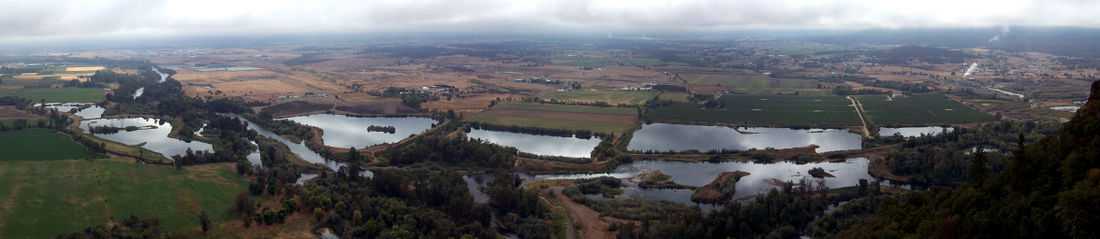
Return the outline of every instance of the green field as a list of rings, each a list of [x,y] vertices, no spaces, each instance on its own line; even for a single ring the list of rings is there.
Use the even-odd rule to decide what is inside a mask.
[[[588,130],[596,132],[611,132],[620,133],[629,129],[636,119],[637,110],[633,108],[603,107],[568,105],[528,103],[502,103],[485,112],[466,117],[466,121],[479,122],[501,125],[510,125],[528,127],[577,130]],[[572,114],[565,116],[560,113],[581,113],[581,115]],[[516,110],[521,110],[522,114],[515,114]]]
[[[33,102],[38,102],[42,101],[49,102],[79,102],[102,101],[106,99],[102,89],[96,88],[41,88],[37,89],[25,89],[21,90],[18,96],[29,99]]]
[[[708,74],[704,75],[694,75],[686,76],[687,84],[701,86],[722,86],[735,93],[762,95],[788,94],[811,95],[832,95],[832,91],[827,89],[817,89],[819,82],[814,80],[800,79],[774,78],[763,75],[727,75]]]
[[[560,101],[567,101],[592,103],[600,101],[606,102],[612,105],[626,104],[629,105],[636,105],[641,104],[653,98],[656,92],[626,91],[616,91],[594,90],[572,90],[570,91],[551,91],[544,94],[543,97],[549,99],[554,99]]]
[[[102,157],[104,156],[87,151],[85,147],[73,141],[67,136],[51,130],[39,129],[24,129],[14,131],[0,132],[0,153],[0,161],[19,160],[50,160],[73,159],[81,159]]]
[[[637,111],[633,108],[607,107],[586,106],[576,105],[551,104],[529,103],[514,103],[511,102],[507,103],[502,103],[495,106],[495,108],[508,109],[519,109],[532,110],[545,111],[566,112],[587,113],[614,114],[637,114]]]
[[[650,109],[641,118],[648,121],[680,123],[716,123],[773,126],[783,127],[790,126],[852,126],[861,125],[854,108],[850,106],[850,101],[843,97],[837,96],[792,96],[788,95],[780,96],[726,95],[718,99],[726,105],[721,109],[704,109],[701,104],[687,103],[675,103]]]
[[[0,161],[0,191],[5,192],[0,201],[0,238],[49,238],[61,233],[76,232],[88,226],[104,225],[113,217],[117,222],[132,215],[142,218],[158,217],[163,231],[178,231],[199,227],[198,214],[203,211],[210,215],[212,221],[219,222],[234,219],[234,198],[238,193],[246,191],[247,182],[228,167],[213,165],[193,167],[178,171],[174,168],[104,160],[57,160],[53,161]]]
[[[996,120],[992,116],[975,110],[944,95],[918,95],[894,98],[889,102],[885,96],[858,96],[857,98],[863,106],[864,115],[870,123],[879,126],[931,125],[950,124],[963,124]]]
[[[553,120],[540,118],[528,117],[501,116],[496,115],[478,114],[467,118],[467,121],[471,121],[501,125],[509,125],[555,129],[584,130],[589,130],[595,132],[610,132],[619,133],[624,132],[630,128],[631,124],[622,122],[599,122],[579,120],[565,120],[555,119]]]
[[[690,93],[674,92],[664,92],[659,95],[659,100],[663,101],[667,100],[668,101],[685,102],[689,102],[688,96],[689,97],[690,97]]]

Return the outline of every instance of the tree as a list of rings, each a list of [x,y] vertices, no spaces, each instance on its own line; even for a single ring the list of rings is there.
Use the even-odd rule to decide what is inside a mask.
[[[201,211],[200,215],[199,216],[201,227],[202,230],[204,234],[208,232],[211,226],[211,223],[209,218],[205,211]]]
[[[866,195],[866,194],[868,191],[868,180],[866,179],[860,179],[859,182],[858,187],[859,195]]]
[[[986,162],[987,160],[984,154],[984,150],[982,145],[979,145],[973,153],[973,157],[971,160],[971,181],[979,186],[983,181],[987,174],[988,170],[986,167]]]

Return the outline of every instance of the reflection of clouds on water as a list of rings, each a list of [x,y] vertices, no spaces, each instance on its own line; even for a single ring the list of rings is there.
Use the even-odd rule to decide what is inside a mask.
[[[172,125],[166,121],[159,121],[155,119],[145,118],[123,118],[121,119],[94,119],[81,121],[80,127],[85,133],[89,133],[89,126],[108,126],[122,128],[130,126],[140,127],[140,130],[131,131],[121,130],[117,133],[105,134],[92,134],[97,137],[129,145],[134,145],[145,143],[142,147],[161,154],[168,157],[175,155],[183,155],[189,147],[193,151],[204,151],[213,152],[212,145],[197,141],[186,142],[178,139],[168,137],[172,129]]]
[[[645,125],[635,133],[627,149],[633,151],[653,151],[658,152],[696,150],[702,151],[721,150],[733,150],[764,149],[769,147],[779,149],[801,147],[818,144],[817,153],[841,150],[857,149],[861,148],[861,139],[859,135],[840,129],[816,129],[800,130],[784,128],[766,128],[758,127],[740,128],[741,133],[732,128],[721,126],[685,125],[673,124],[655,123]]]
[[[897,128],[881,127],[879,130],[879,136],[892,136],[895,134],[899,134],[904,137],[915,137],[923,135],[937,135],[944,132],[945,128],[938,126],[929,126],[925,127],[901,127]],[[946,132],[953,132],[954,128],[946,128]]]
[[[588,158],[595,147],[600,143],[600,139],[596,137],[588,139],[582,139],[574,137],[568,137],[550,136],[487,130],[475,129],[466,135],[471,138],[481,139],[490,143],[506,146],[515,147],[520,151],[538,155],[553,156],[560,156],[578,158]]]
[[[295,143],[269,130],[242,117],[231,114],[223,114],[223,115],[236,118],[246,123],[248,129],[257,131],[257,134],[267,137],[272,138],[288,147],[290,151],[306,161],[312,163],[322,164],[335,171],[339,169],[342,164],[324,159],[321,155],[309,149],[303,142],[299,143]]]
[[[623,179],[631,177],[643,172],[658,170],[671,177],[672,182],[679,184],[698,187],[707,185],[724,172],[743,171],[751,174],[741,178],[736,187],[735,199],[745,199],[764,193],[773,188],[779,188],[778,182],[797,182],[804,178],[813,178],[807,173],[811,168],[820,167],[836,177],[825,177],[825,185],[832,189],[858,185],[859,179],[875,180],[868,172],[869,159],[863,158],[853,158],[842,162],[825,162],[801,164],[786,162],[765,164],[749,162],[696,163],[672,161],[641,161],[623,164],[612,172],[596,174],[532,175],[519,174],[527,182],[544,179],[576,179],[608,176]],[[691,205],[697,205],[690,200],[691,190],[679,189],[644,189],[629,181],[623,180],[626,185],[624,198],[641,198],[665,200]],[[705,208],[715,205],[699,205]]]
[[[75,115],[79,116],[85,119],[95,119],[100,118],[106,109],[92,103],[46,103],[44,107],[56,110],[60,112],[69,112],[74,109],[78,109],[87,105],[87,107],[76,112]],[[34,106],[39,107],[43,105],[37,102]]]
[[[389,143],[394,143],[413,135],[421,133],[431,128],[437,121],[429,118],[417,117],[355,117],[331,114],[316,114],[305,116],[292,117],[284,119],[311,126],[317,127],[323,130],[322,139],[327,146],[346,148],[354,147],[359,148],[364,148],[375,145]],[[392,134],[381,132],[371,132],[366,129],[371,125],[384,126],[392,126],[396,127],[396,132]]]

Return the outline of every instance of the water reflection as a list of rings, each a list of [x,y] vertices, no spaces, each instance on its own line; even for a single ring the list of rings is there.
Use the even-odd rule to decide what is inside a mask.
[[[713,163],[703,162],[697,163],[673,161],[641,161],[623,164],[610,173],[592,174],[538,175],[521,175],[527,182],[543,179],[574,179],[607,176],[623,179],[632,177],[640,173],[658,169],[663,173],[670,176],[672,181],[679,184],[698,187],[704,186],[712,181],[720,174],[724,172],[742,171],[751,173],[743,178],[736,184],[735,199],[743,199],[760,194],[765,193],[772,188],[779,188],[778,182],[790,181],[797,182],[803,178],[812,177],[807,173],[811,168],[820,167],[836,177],[825,177],[825,185],[831,188],[836,188],[854,186],[858,184],[859,179],[873,180],[867,169],[870,160],[864,158],[854,158],[841,162],[825,162],[798,164],[790,162],[768,163],[740,162],[729,162]],[[690,202],[690,194],[686,194],[688,200],[670,200],[681,202]],[[672,195],[664,195],[663,197],[683,197]]]
[[[899,133],[902,137],[917,137],[923,135],[927,135],[932,136],[937,135],[944,132],[953,132],[954,128],[947,128],[939,126],[928,126],[924,127],[900,127],[896,128],[886,127],[879,127],[879,136],[892,136]]]
[[[92,134],[97,137],[129,145],[136,145],[146,143],[142,147],[161,154],[169,158],[175,155],[183,155],[189,147],[193,151],[204,151],[213,152],[212,145],[197,141],[186,142],[178,139],[168,137],[172,130],[171,123],[148,118],[121,118],[119,119],[93,119],[81,121],[80,128],[86,133],[91,134],[88,127],[93,126],[108,126],[122,128],[130,126],[138,127],[138,130],[131,131],[121,130],[116,133],[100,134]]]
[[[650,151],[659,152],[697,150],[702,151],[740,150],[773,148],[777,149],[801,147],[818,144],[817,153],[833,151],[857,149],[861,149],[861,139],[859,135],[840,129],[808,129],[770,128],[752,127],[735,129],[723,126],[684,125],[676,124],[654,123],[645,125],[635,133],[628,146],[628,150],[645,152]]]
[[[167,79],[169,76],[169,74],[161,72],[155,67],[151,67],[154,72],[157,73],[160,77],[158,83],[164,83]]]
[[[474,129],[467,134],[468,137],[483,140],[490,143],[506,146],[514,147],[523,152],[546,156],[557,156],[579,158],[588,158],[595,147],[600,143],[600,139],[596,137],[588,139],[582,139],[574,137],[568,137],[550,136],[487,130]]]
[[[56,110],[60,112],[70,112],[74,109],[80,109],[80,110],[73,114],[81,117],[85,119],[94,119],[101,118],[103,113],[105,112],[105,108],[103,108],[93,103],[46,103],[44,107]],[[41,107],[44,105],[37,103],[33,105],[37,107]],[[85,107],[82,109],[79,108]]]
[[[323,132],[322,139],[325,145],[334,147],[347,148],[353,147],[362,148],[380,144],[394,143],[413,135],[421,133],[431,128],[437,121],[429,118],[417,117],[358,117],[330,114],[317,114],[305,116],[291,117],[285,119],[299,123],[320,128]],[[366,129],[371,125],[382,126],[392,126],[396,128],[396,133],[376,132],[371,132]]]
[[[271,138],[287,146],[289,150],[300,158],[308,162],[323,165],[334,171],[338,171],[338,169],[346,164],[325,159],[324,157],[308,148],[304,142],[299,143],[295,143],[259,125],[254,123],[247,119],[234,114],[219,114],[238,119],[246,123],[248,129],[254,130],[260,135]],[[301,184],[318,176],[317,174],[309,173],[300,174],[297,184]],[[360,171],[360,176],[371,178],[374,176],[373,172],[366,170]],[[254,153],[257,161],[260,159],[259,150],[258,150],[248,156],[251,162]]]
[[[304,143],[305,142],[297,143],[293,142],[259,125],[254,123],[247,119],[231,114],[223,114],[223,115],[236,118],[246,123],[248,129],[257,131],[256,132],[260,135],[274,139],[279,142],[285,144],[291,152],[295,154],[304,160],[311,163],[322,164],[335,171],[340,169],[338,168],[343,165],[337,162],[326,159],[319,154],[309,149]]]

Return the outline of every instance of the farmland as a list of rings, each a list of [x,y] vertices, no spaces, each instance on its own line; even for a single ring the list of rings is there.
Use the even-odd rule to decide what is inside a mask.
[[[59,233],[76,232],[90,225],[102,225],[113,219],[119,221],[132,215],[142,218],[159,217],[162,230],[173,231],[188,230],[199,226],[198,214],[204,210],[215,222],[228,221],[233,217],[233,198],[237,193],[245,191],[246,184],[243,178],[222,164],[191,167],[180,170],[168,167],[145,166],[140,164],[103,160],[57,160],[53,161],[0,161],[0,190],[8,193],[0,202],[5,206],[0,208],[0,237],[7,238],[35,238],[52,237]]]
[[[13,131],[0,132],[0,153],[0,161],[19,160],[50,160],[73,159],[82,159],[102,157],[102,155],[98,155],[87,150],[81,145],[73,141],[67,136],[50,130],[38,129],[25,129]]]
[[[996,120],[992,116],[975,110],[943,95],[935,95],[917,95],[902,97],[888,98],[884,96],[863,96],[857,97],[861,105],[865,116],[873,125],[882,126],[926,125],[947,124],[963,124]]]
[[[734,93],[764,95],[787,94],[812,95],[831,95],[832,91],[825,89],[818,89],[819,82],[813,80],[778,78],[774,78],[763,75],[757,75],[735,74],[729,75],[707,74],[702,74],[698,75],[688,75],[684,77],[688,85],[695,86],[716,86],[724,88]]]
[[[570,102],[583,102],[588,103],[605,102],[611,105],[617,105],[621,104],[634,105],[640,104],[652,98],[657,94],[652,92],[630,91],[617,91],[595,90],[574,90],[570,91],[551,91],[544,94],[545,98],[561,101]]]
[[[546,104],[514,103],[503,103],[490,110],[471,116],[466,120],[471,121],[503,125],[578,130],[589,130],[597,132],[623,132],[631,126],[636,118],[636,111],[631,108],[620,108],[566,105]]]
[[[673,103],[648,110],[642,117],[644,120],[677,123],[736,124],[770,126],[854,126],[860,124],[858,117],[847,99],[837,96],[763,96],[741,95],[726,95],[717,99],[724,104],[724,108],[716,109],[704,109],[702,105],[693,103]]]
[[[688,102],[688,98],[691,94],[687,93],[667,92],[663,92],[665,93],[662,93],[658,96],[659,100],[665,101]]]
[[[49,102],[81,102],[102,101],[106,99],[102,89],[96,88],[43,88],[41,89],[24,89],[19,91],[18,96],[29,99],[33,102],[38,102],[42,101]]]
[[[610,65],[614,65],[618,63],[639,66],[668,65],[686,65],[685,63],[673,61],[662,61],[656,58],[643,58],[621,57],[602,58],[594,57],[556,57],[552,59],[554,65],[565,66],[590,67],[595,68],[604,67]]]

